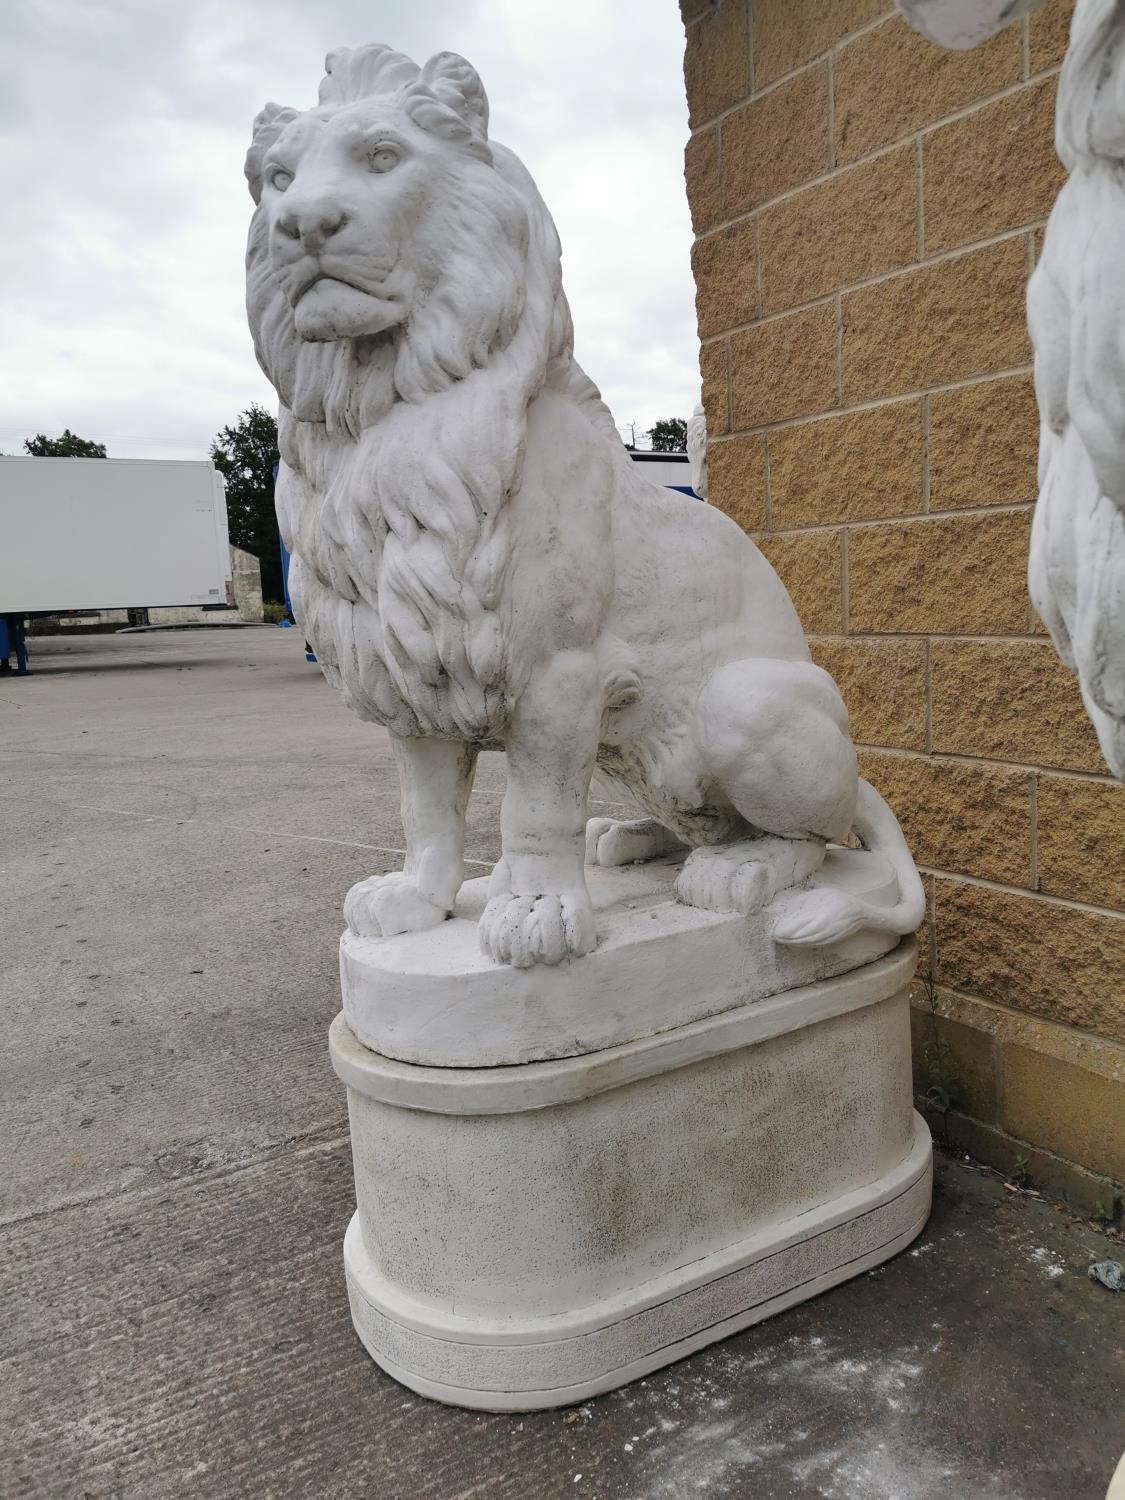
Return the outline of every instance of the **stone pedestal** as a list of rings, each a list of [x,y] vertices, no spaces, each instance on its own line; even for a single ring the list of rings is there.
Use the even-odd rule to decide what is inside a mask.
[[[354,1326],[381,1367],[415,1391],[462,1406],[512,1410],[564,1405],[616,1387],[870,1268],[908,1244],[925,1222],[930,1206],[931,1150],[927,1127],[912,1109],[908,999],[915,944],[860,934],[837,950],[767,950],[764,921],[697,911],[670,901],[669,868],[590,871],[601,936],[596,954],[557,969],[511,970],[479,957],[472,916],[481,894],[467,885],[459,914],[436,930],[377,943],[346,936],[341,947],[345,1010],[330,1030],[333,1065],[348,1088],[358,1207],[345,1239],[345,1262]],[[841,852],[820,879],[857,882],[871,901],[887,881],[879,856]],[[400,1061],[361,1043],[356,1033],[406,1057]]]

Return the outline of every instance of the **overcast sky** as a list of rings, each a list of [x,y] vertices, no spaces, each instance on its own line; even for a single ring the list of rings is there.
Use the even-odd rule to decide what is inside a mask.
[[[0,4],[0,190],[6,229],[0,240],[0,452],[21,452],[25,436],[70,428],[121,457],[206,457],[214,433],[254,399],[274,407],[274,396],[254,362],[243,306],[243,247],[252,204],[241,171],[252,118],[267,99],[304,108],[314,103],[326,53],[335,46],[385,41],[422,62],[436,50],[461,51],[481,73],[492,104],[491,135],[518,152],[536,178],[560,229],[579,360],[600,386],[619,424],[689,414],[699,395],[688,218],[682,179],[682,150],[687,131],[681,67],[683,35],[673,0],[179,0],[3,0]]]

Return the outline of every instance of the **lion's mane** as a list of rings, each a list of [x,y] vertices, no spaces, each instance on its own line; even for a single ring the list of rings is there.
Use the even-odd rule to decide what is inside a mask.
[[[321,106],[386,94],[418,125],[442,139],[457,162],[454,189],[442,194],[435,236],[445,250],[439,278],[398,329],[372,338],[319,344],[300,340],[289,304],[270,267],[264,209],[256,209],[247,254],[248,309],[258,360],[282,398],[278,508],[284,540],[292,555],[290,583],[295,611],[327,674],[357,713],[405,736],[425,734],[488,741],[501,732],[520,673],[510,651],[504,580],[511,552],[509,501],[520,484],[528,405],[551,372],[568,383],[584,379],[573,365],[571,321],[561,286],[560,247],[553,223],[529,175],[512,153],[486,140],[487,105],[475,73],[460,59],[444,53],[421,69],[387,47],[331,54],[320,95]],[[267,106],[258,119],[246,171],[256,198],[265,149],[297,112]],[[601,407],[591,385],[585,395]]]

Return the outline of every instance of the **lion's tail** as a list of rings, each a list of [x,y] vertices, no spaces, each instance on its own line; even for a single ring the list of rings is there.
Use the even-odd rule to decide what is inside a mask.
[[[771,931],[775,941],[792,945],[815,946],[836,942],[863,928],[903,935],[914,933],[924,917],[926,905],[924,888],[894,812],[875,789],[861,778],[853,830],[865,848],[882,854],[889,860],[898,881],[898,899],[892,907],[877,907],[849,893],[824,887],[814,888],[786,902]]]

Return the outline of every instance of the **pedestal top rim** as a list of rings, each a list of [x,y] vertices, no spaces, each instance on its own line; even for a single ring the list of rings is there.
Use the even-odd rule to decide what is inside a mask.
[[[771,939],[772,905],[748,915],[702,909],[679,902],[674,889],[678,864],[662,861],[624,867],[587,867],[587,881],[599,928],[596,949],[578,961],[518,968],[497,963],[481,951],[477,922],[487,899],[487,880],[472,880],[462,887],[453,919],[432,928],[376,940],[345,931],[339,947],[343,1011],[357,1042],[377,1055],[419,1067],[480,1069],[586,1056],[681,1027],[866,966],[895,948],[896,936],[868,926],[831,945],[790,948]],[[878,852],[833,848],[810,885],[857,898],[870,907],[890,907],[897,898],[897,880],[891,862]]]
[[[652,1035],[589,1053],[543,1061],[468,1068],[427,1066],[397,1061],[372,1051],[357,1040],[341,1011],[329,1027],[329,1046],[334,1071],[350,1089],[386,1104],[441,1114],[484,1114],[515,1113],[576,1101],[863,1008],[889,998],[907,986],[916,968],[917,943],[907,936],[890,953],[859,968]]]

